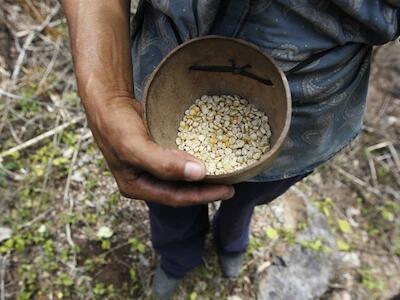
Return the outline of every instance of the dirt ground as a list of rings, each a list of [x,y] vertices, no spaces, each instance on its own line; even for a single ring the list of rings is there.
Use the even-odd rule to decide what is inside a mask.
[[[149,243],[147,208],[143,202],[122,198],[88,129],[76,89],[68,43],[66,24],[58,1],[2,0],[0,7],[0,299],[151,299],[150,288],[153,270],[158,260]],[[400,44],[396,42],[375,49],[371,75],[366,117],[361,134],[351,145],[297,186],[325,215],[343,254],[352,258],[354,264],[342,269],[337,269],[327,291],[321,299],[399,299],[400,291],[400,162],[399,158],[400,136]],[[265,206],[257,208],[252,225],[252,235],[243,273],[236,282],[223,279],[217,263],[215,250],[209,240],[203,265],[191,273],[180,288],[176,299],[225,299],[230,300],[255,299],[260,272],[259,268],[271,255],[271,239],[265,229],[276,225],[277,221],[270,208]],[[210,213],[215,212],[215,206],[210,205]],[[285,232],[286,237],[297,232]],[[285,195],[274,202],[284,201]]]

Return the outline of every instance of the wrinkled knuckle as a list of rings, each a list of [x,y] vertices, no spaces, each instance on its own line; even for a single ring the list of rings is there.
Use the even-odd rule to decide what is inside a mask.
[[[182,204],[183,197],[182,196],[180,193],[169,193],[166,197],[167,202],[168,200],[168,205],[176,208],[181,206]]]
[[[183,193],[178,193],[175,197],[175,201],[176,201],[178,206],[181,207],[185,207],[187,206],[196,204],[196,203],[191,196]]]
[[[161,168],[160,168],[163,174],[162,175],[168,176],[175,175],[176,171],[177,170],[176,165],[174,161],[169,160],[162,163]]]
[[[194,193],[191,197],[190,201],[195,204],[196,203],[200,202],[202,200],[202,196],[201,198],[200,193]]]
[[[121,195],[122,196],[126,198],[132,198],[132,197],[127,191],[120,189],[119,191]]]
[[[175,203],[176,201],[177,205],[181,204],[187,199],[180,193],[175,193],[177,194],[173,195],[174,201]]]
[[[120,147],[119,145],[118,154],[119,152],[118,158],[124,163],[132,163],[134,159],[134,155],[132,150],[132,146],[130,142],[128,141],[122,141]]]
[[[128,198],[132,198],[133,196],[130,192],[127,186],[124,181],[118,181],[117,179],[117,184],[119,192],[122,196]]]
[[[122,196],[126,198],[131,198],[131,196],[129,192],[125,189],[123,188],[119,188],[119,191]]]

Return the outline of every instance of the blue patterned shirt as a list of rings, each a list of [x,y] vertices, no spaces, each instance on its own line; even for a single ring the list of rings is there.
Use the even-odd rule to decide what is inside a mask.
[[[253,181],[271,181],[306,173],[330,158],[347,145],[360,132],[366,101],[372,46],[382,44],[398,37],[400,29],[399,25],[400,1],[394,0],[225,0],[152,0],[141,3],[135,22],[137,26],[134,34],[132,51],[135,95],[138,99],[142,99],[144,86],[149,76],[165,55],[182,42],[195,37],[212,34],[239,38],[254,43],[274,58],[284,71],[288,71],[303,61],[316,54],[324,51],[322,56],[297,71],[287,74],[292,96],[293,110],[290,132],[283,150],[272,166],[253,179]]]

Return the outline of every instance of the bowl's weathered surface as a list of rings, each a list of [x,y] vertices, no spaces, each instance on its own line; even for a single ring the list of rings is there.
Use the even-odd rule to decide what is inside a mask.
[[[167,55],[152,74],[146,84],[144,95],[144,118],[148,132],[155,142],[165,147],[176,148],[175,140],[177,135],[177,129],[185,110],[199,97],[203,95],[232,95],[236,94],[245,98],[262,110],[268,115],[272,133],[271,141],[271,149],[263,155],[259,161],[247,167],[228,174],[220,175],[209,175],[205,178],[206,182],[231,184],[248,180],[268,168],[279,153],[286,138],[290,126],[291,112],[291,98],[288,83],[284,74],[271,58],[252,44],[237,39],[214,36],[207,36],[190,40],[180,45]],[[194,65],[199,66],[229,66],[232,58],[238,66],[251,65],[247,71],[272,81],[272,86],[267,85],[248,77],[232,73],[208,72],[189,70],[189,67]]]

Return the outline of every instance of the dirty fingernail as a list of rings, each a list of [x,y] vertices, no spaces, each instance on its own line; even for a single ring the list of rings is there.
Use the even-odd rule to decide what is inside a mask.
[[[203,178],[205,174],[205,169],[201,164],[190,161],[187,161],[184,168],[184,175],[185,179],[190,180],[199,180]]]

